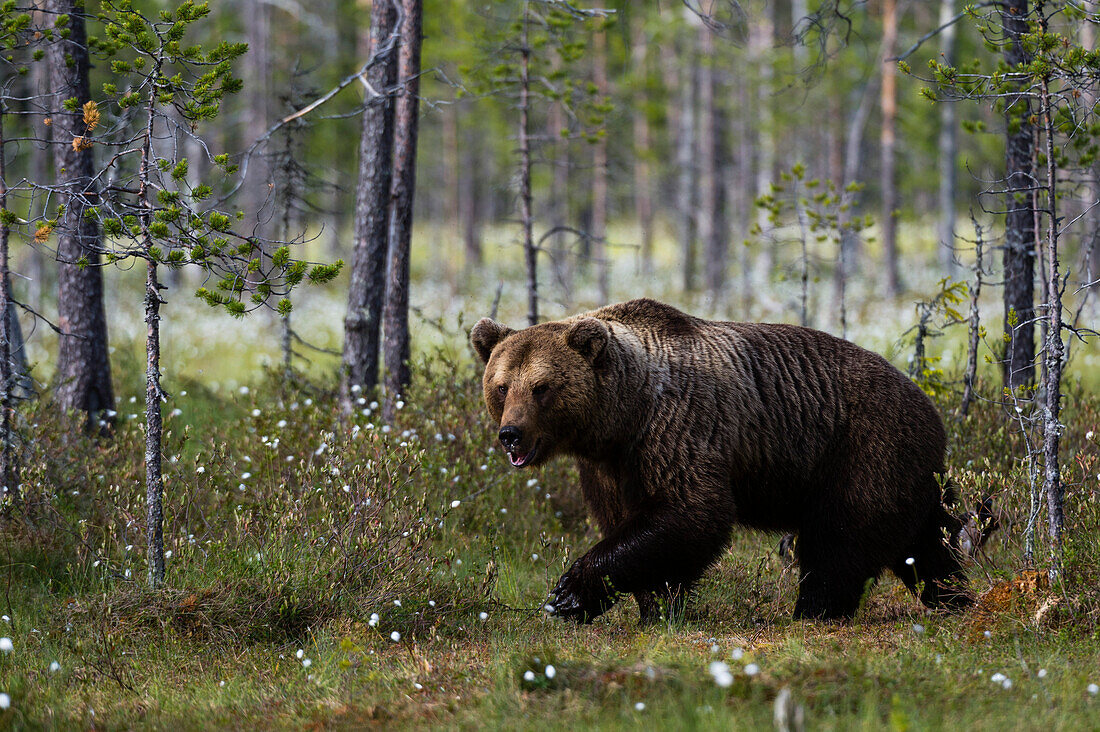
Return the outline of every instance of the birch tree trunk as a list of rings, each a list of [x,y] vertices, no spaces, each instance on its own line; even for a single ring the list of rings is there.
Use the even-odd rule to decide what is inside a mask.
[[[383,315],[383,330],[385,338],[386,394],[384,413],[387,419],[393,420],[395,402],[400,399],[410,382],[409,285],[411,240],[412,235],[419,117],[419,84],[422,30],[422,0],[402,0],[404,18],[400,28],[399,81],[403,91],[396,101],[391,204],[388,278]]]
[[[371,4],[370,54],[380,56],[367,73],[368,84],[382,96],[368,99],[362,117],[353,247],[343,354],[341,390],[345,411],[350,410],[352,386],[372,391],[378,384],[379,338],[382,315],[389,236],[389,218],[392,169],[394,102],[389,94],[395,83],[397,72],[397,15],[393,2],[382,1]]]
[[[15,449],[12,419],[13,397],[12,393],[14,383],[11,354],[12,350],[11,319],[9,315],[11,296],[9,272],[9,227],[6,221],[0,221],[0,502],[7,496],[18,502],[20,496],[20,473]],[[4,127],[4,119],[7,111],[0,101],[0,211],[6,211],[7,197],[6,142]]]
[[[537,251],[533,237],[531,174],[530,121],[530,84],[529,11],[528,0],[524,0],[522,26],[519,111],[520,195],[520,209],[527,280],[528,310],[528,324],[533,326],[538,323],[538,294]]]
[[[89,427],[106,418],[102,414],[115,407],[109,359],[102,270],[100,234],[96,222],[85,215],[86,209],[97,204],[99,199],[94,182],[93,149],[73,145],[73,139],[86,133],[81,114],[64,111],[62,101],[75,97],[81,105],[90,100],[89,83],[89,60],[83,11],[76,0],[47,0],[44,5],[50,17],[67,14],[69,35],[47,44],[46,51],[54,92],[51,130],[54,144],[55,180],[65,211],[57,229],[59,346],[54,397],[60,409],[86,411]]]

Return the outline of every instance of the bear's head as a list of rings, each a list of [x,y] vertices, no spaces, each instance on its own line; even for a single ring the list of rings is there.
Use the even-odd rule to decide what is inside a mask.
[[[488,318],[480,320],[471,331],[471,343],[485,366],[483,381],[484,397],[490,414],[499,425],[499,437],[513,467],[541,464],[557,454],[582,452],[592,419],[598,416],[600,397],[597,387],[598,377],[610,337],[608,325],[603,321],[589,316],[568,321],[546,323],[515,331]]]

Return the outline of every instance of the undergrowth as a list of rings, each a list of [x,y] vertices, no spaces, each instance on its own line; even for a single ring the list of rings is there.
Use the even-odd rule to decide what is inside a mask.
[[[705,728],[770,723],[773,700],[788,687],[816,726],[903,726],[903,719],[933,727],[972,718],[978,728],[1023,712],[1025,697],[988,700],[990,669],[1005,668],[1038,684],[1038,662],[1057,670],[1059,681],[1041,691],[1065,719],[1086,719],[1094,706],[1085,688],[1100,632],[1100,443],[1100,399],[1079,389],[1068,394],[1064,411],[1068,530],[1061,574],[1053,587],[1047,580],[1045,552],[1031,568],[1022,561],[1029,502],[1029,466],[1010,408],[984,402],[963,420],[942,403],[949,434],[949,476],[965,509],[992,495],[1000,527],[969,573],[980,598],[977,609],[959,616],[930,615],[889,576],[873,587],[855,623],[839,626],[791,621],[798,572],[776,552],[779,537],[738,530],[728,555],[708,573],[685,613],[653,628],[639,628],[631,599],[591,626],[577,627],[546,619],[541,605],[563,568],[596,540],[567,460],[534,471],[513,471],[497,450],[483,409],[477,368],[438,353],[415,370],[420,376],[392,424],[385,424],[371,395],[359,395],[352,414],[342,413],[334,385],[275,375],[226,396],[187,383],[170,406],[165,425],[167,583],[158,591],[146,589],[142,428],[121,399],[112,436],[81,436],[45,404],[29,405],[21,415],[24,503],[3,525],[0,634],[12,637],[15,651],[0,656],[0,690],[12,698],[0,724],[16,728],[358,725],[630,726],[641,721]],[[728,688],[707,667],[718,658],[733,670]]]

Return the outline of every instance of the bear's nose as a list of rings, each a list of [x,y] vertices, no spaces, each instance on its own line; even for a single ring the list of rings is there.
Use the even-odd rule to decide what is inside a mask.
[[[502,444],[507,451],[513,451],[522,439],[522,432],[517,426],[507,425],[501,428],[499,432],[499,438]]]

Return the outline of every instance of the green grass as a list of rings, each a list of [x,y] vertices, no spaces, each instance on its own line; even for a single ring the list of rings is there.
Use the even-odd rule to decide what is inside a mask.
[[[997,407],[986,405],[966,421],[949,420],[952,477],[967,502],[992,491],[1002,512],[1002,528],[970,575],[977,591],[987,593],[978,608],[962,615],[930,615],[891,577],[882,577],[852,624],[793,622],[796,573],[775,555],[777,536],[738,530],[731,550],[708,575],[683,617],[642,629],[630,599],[592,625],[580,627],[545,618],[540,604],[565,564],[595,541],[567,463],[557,462],[536,472],[511,470],[492,447],[473,364],[434,362],[417,373],[424,374],[388,434],[372,412],[341,422],[331,389],[322,384],[263,381],[246,393],[214,393],[190,384],[166,427],[168,581],[158,593],[144,589],[140,428],[136,420],[123,420],[114,439],[97,441],[70,436],[44,406],[26,414],[39,436],[26,447],[27,512],[4,525],[0,603],[12,621],[0,623],[16,650],[0,657],[0,690],[12,696],[0,726],[20,729],[305,727],[622,728],[728,729],[769,727],[776,696],[786,687],[811,728],[1098,728],[1100,700],[1085,689],[1100,680],[1100,503],[1097,498],[1100,447],[1083,436],[1100,424],[1100,400],[1078,390],[1067,397],[1066,468],[1070,530],[1063,580],[1052,591],[1020,574],[1027,477],[1018,432]],[[720,688],[707,669],[714,660],[729,664],[733,684]],[[1011,689],[990,680],[998,672],[1011,679]]]

